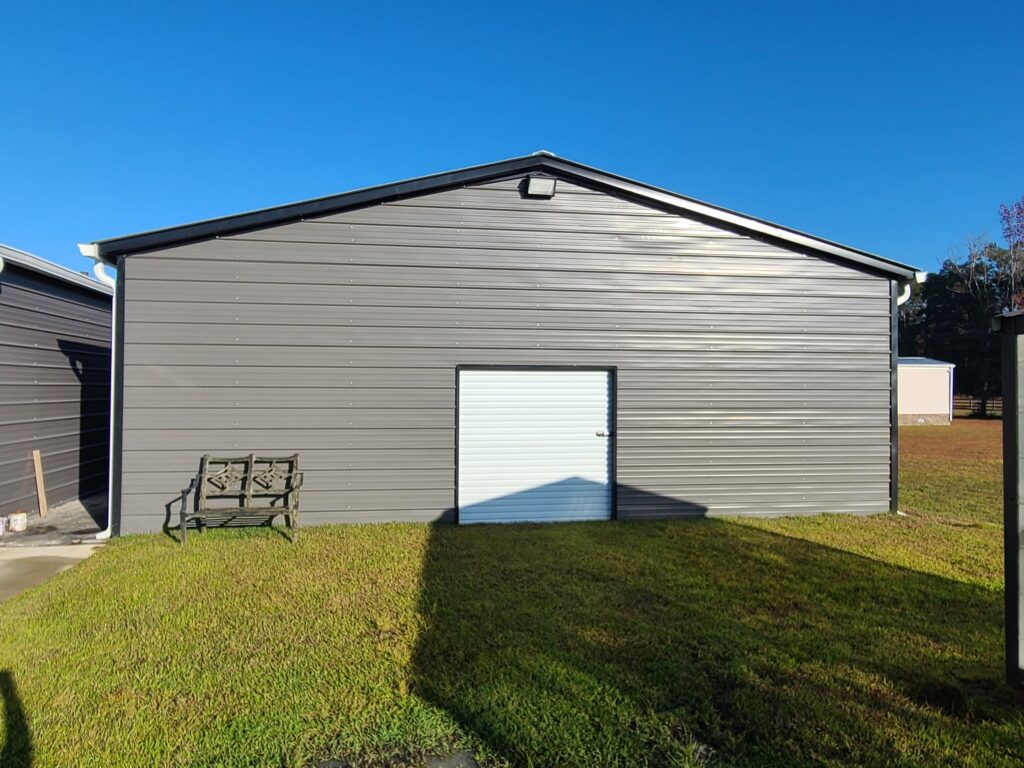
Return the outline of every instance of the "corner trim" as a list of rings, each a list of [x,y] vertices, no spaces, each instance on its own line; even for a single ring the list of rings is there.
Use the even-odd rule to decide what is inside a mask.
[[[890,281],[890,415],[890,479],[889,491],[890,501],[889,508],[890,512],[898,512],[899,482],[899,425],[898,402],[898,335],[899,327],[898,286],[896,281]]]
[[[1020,644],[1021,627],[1019,581],[1020,567],[1019,514],[1020,510],[1019,443],[1019,394],[1017,339],[1022,330],[1019,315],[996,319],[993,324],[995,330],[1001,333],[1001,363],[1003,410],[1003,466],[1004,592],[1005,674],[1007,685],[1016,689],[1024,688],[1024,671],[1021,667]]]
[[[113,423],[111,462],[111,482],[110,487],[111,497],[108,501],[108,509],[111,517],[110,524],[111,535],[119,536],[121,532],[122,502],[123,428],[124,370],[125,349],[124,345],[126,260],[123,256],[117,259],[117,267],[114,299],[116,306],[115,339],[116,359],[113,371],[113,379],[111,411]]]

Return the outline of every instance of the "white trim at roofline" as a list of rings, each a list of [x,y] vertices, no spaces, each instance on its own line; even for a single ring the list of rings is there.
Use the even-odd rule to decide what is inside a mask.
[[[8,262],[28,270],[92,291],[109,296],[113,296],[113,290],[109,287],[78,272],[46,260],[39,257],[4,244],[0,244],[0,271],[4,262]]]
[[[935,367],[954,368],[957,366],[953,363],[920,356],[905,356],[898,358],[898,364],[913,367]]]

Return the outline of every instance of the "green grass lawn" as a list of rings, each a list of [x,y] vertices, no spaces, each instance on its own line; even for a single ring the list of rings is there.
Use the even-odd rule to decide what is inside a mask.
[[[1002,684],[1000,479],[998,422],[972,422],[902,430],[904,517],[890,516],[490,527],[360,526],[305,529],[294,547],[269,530],[194,535],[185,551],[163,536],[126,537],[48,583],[0,605],[0,765],[75,766],[298,766],[333,756],[373,764],[392,757],[414,764],[425,755],[471,747],[485,763],[539,766],[1018,765],[1024,760],[1024,704]]]

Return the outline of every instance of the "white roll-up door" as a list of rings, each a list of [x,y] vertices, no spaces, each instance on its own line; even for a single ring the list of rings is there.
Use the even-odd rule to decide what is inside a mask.
[[[465,369],[459,373],[458,476],[459,519],[460,523],[595,520],[611,518],[610,452],[611,444],[611,384],[609,371],[558,370]]]

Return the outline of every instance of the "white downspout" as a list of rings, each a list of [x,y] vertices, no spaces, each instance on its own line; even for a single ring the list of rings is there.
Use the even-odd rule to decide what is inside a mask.
[[[111,334],[110,414],[108,439],[109,443],[108,466],[108,504],[107,527],[96,535],[96,540],[104,540],[109,539],[112,533],[114,446],[114,399],[115,395],[114,386],[114,378],[117,360],[117,313],[116,280],[106,272],[106,264],[99,259],[96,247],[90,244],[79,244],[78,248],[82,255],[95,260],[93,272],[98,281],[114,289],[115,293],[112,299]]]
[[[902,306],[911,297],[911,281],[908,280],[903,286],[901,292],[897,298],[897,306]],[[928,272],[914,272],[914,281],[922,285],[926,280],[928,276]]]
[[[910,298],[911,294],[911,284],[912,283],[908,282],[903,285],[901,292],[897,297],[897,306],[902,306]]]

